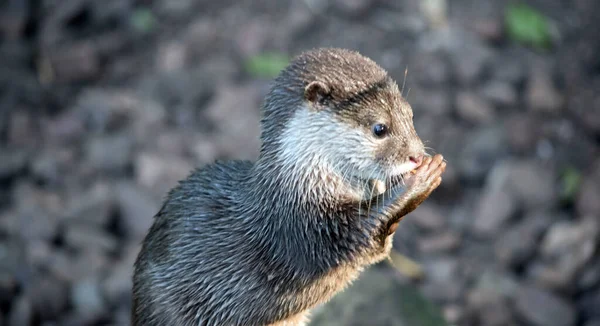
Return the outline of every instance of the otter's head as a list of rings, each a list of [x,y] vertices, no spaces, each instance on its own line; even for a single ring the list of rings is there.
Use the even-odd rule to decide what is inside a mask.
[[[420,164],[424,154],[424,146],[414,129],[412,108],[402,96],[396,83],[374,62],[356,52],[340,49],[320,49],[303,53],[297,57],[281,72],[266,99],[262,121],[262,143],[261,156],[275,159],[274,155],[297,168],[324,165],[335,169],[340,175],[351,178],[389,180],[408,172]]]

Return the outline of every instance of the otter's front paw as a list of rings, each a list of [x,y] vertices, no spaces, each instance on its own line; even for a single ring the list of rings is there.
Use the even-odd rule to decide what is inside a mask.
[[[445,170],[446,166],[446,162],[444,162],[442,155],[437,154],[433,157],[427,157],[418,168],[410,172],[409,176],[404,180],[408,191],[413,196],[411,205],[417,206],[421,204],[440,184],[442,180],[441,176]]]

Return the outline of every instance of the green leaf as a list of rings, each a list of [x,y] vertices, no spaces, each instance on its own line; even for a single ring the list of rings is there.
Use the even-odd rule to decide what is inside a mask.
[[[132,26],[137,30],[145,33],[149,32],[154,28],[156,21],[152,11],[146,8],[141,8],[134,11],[130,21]]]
[[[289,64],[290,58],[286,55],[278,53],[264,53],[249,58],[245,64],[246,71],[251,75],[257,77],[262,77],[271,78],[277,76],[281,70],[285,68]]]
[[[582,179],[581,173],[574,168],[568,168],[563,171],[561,181],[561,196],[563,201],[572,202],[580,187]]]
[[[551,45],[552,41],[551,28],[551,24],[550,20],[538,11],[524,3],[515,2],[508,5],[505,11],[505,24],[509,37],[514,41],[528,46],[532,46],[540,50],[547,50]]]

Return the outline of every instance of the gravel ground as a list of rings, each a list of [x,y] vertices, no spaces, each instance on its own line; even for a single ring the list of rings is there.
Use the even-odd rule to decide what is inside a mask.
[[[509,40],[504,30],[503,9],[509,1],[455,0],[440,12],[439,1],[341,0],[272,1],[139,0],[0,0],[0,325],[127,325],[129,318],[132,264],[142,239],[167,190],[194,167],[218,159],[253,159],[257,156],[260,106],[271,79],[249,73],[244,62],[267,51],[292,55],[317,46],[335,46],[356,49],[380,63],[401,84],[407,67],[406,94],[414,109],[416,129],[428,146],[445,155],[449,165],[442,187],[403,222],[395,237],[396,250],[422,264],[425,278],[417,282],[393,273],[384,274],[412,284],[442,311],[447,321],[460,325],[600,326],[600,66],[599,7],[595,0],[563,2],[527,1],[554,22],[554,46],[548,51],[533,50]]]

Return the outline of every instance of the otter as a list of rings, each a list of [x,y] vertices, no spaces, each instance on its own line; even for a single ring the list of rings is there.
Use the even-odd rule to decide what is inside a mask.
[[[363,269],[388,257],[392,246],[392,237],[401,219],[420,205],[440,184],[446,164],[441,155],[429,156],[414,128],[412,108],[403,97],[396,82],[375,62],[355,51],[333,48],[320,48],[301,53],[276,77],[262,107],[260,152],[256,162],[238,160],[218,161],[195,170],[168,193],[145,238],[135,263],[133,281],[132,325],[207,325],[307,325],[311,308],[327,301],[357,278]]]

